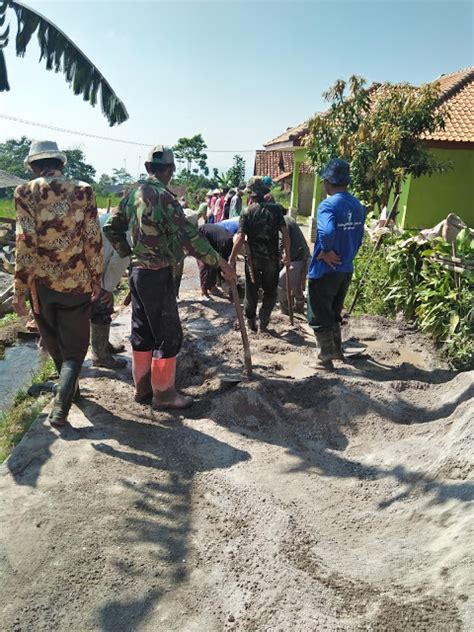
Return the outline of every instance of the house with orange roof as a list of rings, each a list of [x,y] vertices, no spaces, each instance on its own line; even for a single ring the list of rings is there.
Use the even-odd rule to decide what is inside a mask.
[[[404,228],[426,228],[436,224],[452,212],[458,215],[470,226],[474,226],[474,66],[447,75],[443,75],[436,80],[440,86],[439,107],[446,106],[448,113],[444,129],[423,137],[424,143],[438,160],[451,163],[451,167],[447,172],[416,178],[410,175],[404,180],[399,203],[398,223]],[[264,144],[264,150],[257,151],[254,175],[271,175],[275,182],[291,180],[290,212],[315,216],[317,206],[324,195],[322,186],[318,176],[311,173],[311,169],[306,160],[305,137],[308,132],[308,123],[304,122],[298,126],[289,128],[280,135]],[[311,189],[311,203],[308,203],[308,189]]]

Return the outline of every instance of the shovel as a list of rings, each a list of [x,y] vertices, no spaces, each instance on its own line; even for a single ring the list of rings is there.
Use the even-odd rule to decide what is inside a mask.
[[[252,378],[252,363],[249,343],[242,310],[235,281],[230,282],[231,293],[239,324],[244,352],[245,371],[248,378]],[[242,375],[238,374],[228,374],[220,376],[222,381],[230,383],[236,383],[240,382],[244,379]]]
[[[286,274],[286,289],[288,305],[288,312],[291,326],[294,326],[294,319],[293,306],[291,290],[290,283],[290,267],[288,263],[285,264]]]

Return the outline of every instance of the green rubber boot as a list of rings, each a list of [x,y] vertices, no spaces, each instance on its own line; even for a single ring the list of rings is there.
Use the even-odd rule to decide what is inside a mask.
[[[48,418],[50,425],[59,428],[67,425],[67,417],[75,395],[77,387],[77,383],[81,368],[81,365],[75,361],[69,360],[63,362],[60,373],[55,397],[53,401],[53,406]]]
[[[334,366],[332,360],[334,356],[334,352],[333,329],[323,329],[315,332],[316,338],[320,348],[320,350],[315,368],[327,370],[334,370]]]
[[[109,341],[110,325],[103,325],[91,324],[91,336],[92,358],[92,365],[95,367],[102,367],[112,369],[119,369],[127,367],[127,361],[124,359],[118,359],[113,357],[109,350]]]
[[[333,336],[334,352],[332,358],[338,360],[345,362],[345,357],[343,352],[341,327],[340,324],[336,324],[333,329]]]

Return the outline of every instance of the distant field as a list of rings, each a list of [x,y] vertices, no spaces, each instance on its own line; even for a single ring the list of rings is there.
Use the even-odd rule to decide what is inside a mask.
[[[13,200],[7,199],[1,199],[0,202],[0,217],[14,217],[15,213],[13,205]]]
[[[13,204],[13,200],[7,199],[0,199],[0,217],[8,217],[12,218],[15,217],[15,213]],[[107,208],[108,202],[108,196],[97,196],[97,204],[98,208]],[[120,198],[113,196],[111,200],[111,209],[118,205]]]
[[[97,196],[96,200],[97,202],[97,207],[100,209],[106,209],[108,205],[108,196]],[[117,207],[120,201],[120,198],[116,197],[117,196],[112,196],[111,199],[111,208]]]

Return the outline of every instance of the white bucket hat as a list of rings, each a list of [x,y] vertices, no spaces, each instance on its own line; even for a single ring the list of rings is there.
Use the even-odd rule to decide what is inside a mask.
[[[24,162],[25,166],[30,165],[33,161],[50,158],[60,159],[64,166],[67,162],[67,158],[66,154],[60,151],[55,141],[38,141],[34,140],[31,144],[28,155]]]

